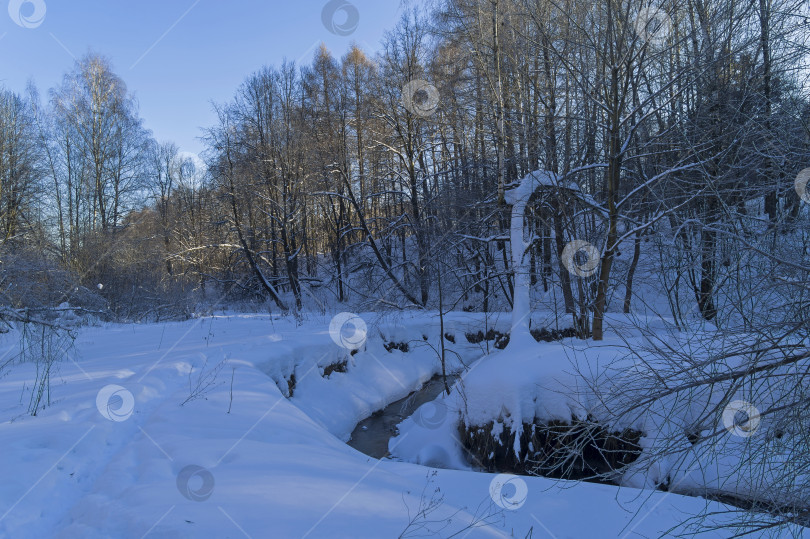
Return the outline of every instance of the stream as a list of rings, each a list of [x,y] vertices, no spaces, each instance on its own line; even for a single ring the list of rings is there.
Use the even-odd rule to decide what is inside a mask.
[[[445,390],[441,375],[436,375],[421,387],[404,398],[394,402],[359,423],[355,428],[347,444],[370,457],[381,459],[389,456],[388,447],[389,439],[397,435],[397,425],[408,417],[423,404],[436,399]],[[459,375],[447,375],[448,386],[452,387]]]

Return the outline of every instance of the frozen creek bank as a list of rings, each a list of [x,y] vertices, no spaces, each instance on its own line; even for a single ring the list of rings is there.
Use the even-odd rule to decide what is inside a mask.
[[[329,318],[312,317],[303,325],[264,316],[233,314],[169,324],[90,327],[81,330],[72,351],[52,374],[50,404],[33,417],[26,413],[29,392],[36,375],[36,364],[14,364],[0,380],[0,443],[4,449],[0,465],[0,537],[265,537],[397,537],[409,527],[428,483],[441,494],[441,502],[430,518],[442,524],[425,523],[433,535],[444,538],[475,524],[471,537],[522,536],[546,528],[557,537],[619,536],[627,532],[657,537],[688,515],[723,508],[697,499],[590,484],[570,484],[568,489],[544,478],[526,477],[527,497],[517,510],[505,510],[493,503],[490,490],[494,475],[441,468],[428,478],[426,468],[403,462],[373,459],[344,444],[358,421],[420,386],[437,372],[436,355],[385,350],[384,343],[423,337],[421,328],[437,327],[430,315],[392,321],[368,319],[370,356],[352,355],[345,372],[333,371],[324,378],[327,367],[346,358],[340,350],[324,355],[329,346],[336,348],[329,335]],[[121,415],[103,414],[97,399],[109,385],[121,388],[108,404]],[[222,365],[212,384],[190,401],[190,393],[217,365]],[[0,336],[3,353],[10,353],[20,342],[15,334]],[[290,399],[288,379],[293,372],[297,379]],[[598,518],[581,519],[583,507]],[[391,332],[378,329],[388,322]],[[491,517],[482,523],[481,512]]]

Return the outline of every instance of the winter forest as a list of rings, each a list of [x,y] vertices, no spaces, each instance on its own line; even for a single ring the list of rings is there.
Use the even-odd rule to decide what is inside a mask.
[[[66,62],[55,86],[6,87],[0,68],[0,470],[0,536],[7,537],[737,537],[810,537],[810,5],[804,0],[446,0],[402,3],[377,44],[353,40],[374,4],[322,0],[299,10],[316,12],[320,33],[343,41],[337,52],[322,42],[302,59],[255,65],[225,101],[210,100],[213,121],[195,131],[204,151],[192,154],[151,131],[123,67],[95,49]],[[6,26],[22,33],[45,30],[45,2],[11,0]]]

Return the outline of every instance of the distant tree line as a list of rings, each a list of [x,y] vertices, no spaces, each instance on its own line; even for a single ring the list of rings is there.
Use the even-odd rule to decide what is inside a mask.
[[[12,292],[20,287],[10,261],[31,265],[28,279],[51,279],[57,269],[70,284],[41,302],[70,301],[78,290],[102,300],[120,316],[186,312],[201,298],[268,300],[284,311],[327,302],[379,307],[434,307],[439,303],[437,281],[444,274],[444,304],[475,311],[509,307],[513,285],[504,192],[531,170],[551,170],[559,180],[535,193],[525,225],[530,236],[529,269],[538,298],[556,297],[582,336],[602,337],[604,314],[609,308],[630,310],[642,245],[655,245],[672,317],[682,319],[695,305],[703,319],[718,322],[732,312],[724,291],[749,287],[750,254],[780,265],[783,252],[799,245],[793,233],[807,223],[793,183],[798,172],[810,164],[810,100],[808,96],[808,6],[800,0],[624,1],[445,0],[428,11],[408,11],[387,35],[374,57],[355,46],[339,59],[322,46],[309,66],[263,67],[245,79],[230,102],[215,105],[218,122],[204,132],[206,168],[202,170],[170,143],[157,143],[143,125],[135,99],[104,57],[86,56],[43,98],[32,87],[24,97],[4,90],[0,102],[0,221],[3,238],[5,300],[18,307],[33,299]],[[571,274],[561,258],[572,240],[586,240],[601,253],[596,271],[586,278]],[[790,270],[806,277],[806,246]]]

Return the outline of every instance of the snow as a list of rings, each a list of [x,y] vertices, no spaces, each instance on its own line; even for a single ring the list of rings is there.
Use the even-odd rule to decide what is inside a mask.
[[[745,498],[767,491],[773,504],[810,504],[806,487],[810,477],[784,468],[790,445],[775,439],[763,455],[747,437],[728,428],[728,412],[702,433],[703,439],[693,444],[684,435],[695,422],[706,424],[702,415],[705,410],[723,406],[724,399],[751,411],[757,409],[741,399],[743,387],[728,397],[729,385],[718,383],[714,388],[679,392],[662,397],[633,413],[617,417],[612,409],[621,399],[638,402],[651,395],[637,393],[638,379],[669,365],[645,353],[642,361],[627,350],[644,350],[647,339],[666,339],[666,344],[686,351],[695,363],[713,353],[726,350],[727,342],[716,341],[710,347],[692,348],[690,342],[697,334],[679,336],[667,321],[652,317],[641,320],[632,316],[612,313],[607,316],[608,338],[600,343],[571,339],[550,343],[527,343],[488,355],[474,364],[441,402],[449,419],[439,426],[426,426],[409,418],[400,425],[400,437],[392,439],[389,446],[394,456],[412,463],[426,462],[425,448],[431,447],[430,462],[444,468],[467,469],[458,433],[460,423],[467,427],[493,425],[492,435],[495,440],[504,429],[519,433],[525,424],[594,419],[615,432],[630,428],[641,432],[642,455],[617,478],[624,486],[652,490],[663,484],[680,493],[696,495],[730,495]],[[788,397],[764,386],[757,404],[764,410]],[[678,376],[669,375],[670,385],[691,380],[700,370],[695,368]],[[757,418],[760,437],[766,435],[770,417]],[[724,372],[735,368],[743,359],[729,356]],[[520,458],[521,446],[512,448]],[[709,326],[701,331],[712,334]]]
[[[534,342],[530,334],[529,320],[531,311],[530,298],[529,268],[525,262],[525,254],[528,247],[524,235],[524,224],[525,210],[531,196],[540,185],[552,186],[557,184],[556,175],[550,172],[535,171],[523,178],[516,187],[505,192],[506,203],[512,206],[511,216],[510,235],[512,258],[512,266],[514,270],[514,291],[513,314],[511,337],[509,345],[510,349],[521,347],[531,346]]]
[[[437,339],[435,314],[389,320],[363,315],[369,325],[369,342],[354,357],[331,341],[328,317],[311,317],[302,324],[266,316],[230,314],[178,323],[81,328],[73,349],[52,375],[49,405],[34,418],[25,412],[36,367],[17,363],[0,381],[1,425],[0,537],[264,537],[395,537],[404,532],[427,487],[440,489],[442,502],[431,520],[452,519],[441,535],[448,536],[478,521],[470,537],[491,537],[551,533],[557,537],[658,535],[681,520],[683,514],[694,515],[708,507],[702,499],[590,484],[560,483],[537,477],[523,477],[527,488],[525,504],[515,511],[500,509],[489,496],[494,475],[471,471],[453,445],[444,445],[437,433],[448,434],[457,411],[449,410],[438,428],[427,420],[442,415],[435,403],[403,423],[400,447],[416,451],[424,464],[447,465],[455,469],[432,469],[405,462],[372,459],[343,444],[356,421],[416,388],[438,371],[438,360],[430,347],[418,343]],[[483,354],[481,347],[464,342],[463,332],[484,323],[481,315],[460,314],[447,317],[447,332],[457,332],[455,349],[470,364]],[[122,387],[133,396],[132,410],[122,410],[128,399],[110,402],[110,410],[122,412],[114,421],[103,416],[96,404],[98,393],[111,384]],[[222,364],[214,383],[201,397],[185,403],[201,375]],[[382,338],[411,341],[410,352],[384,351]],[[322,377],[323,366],[349,358],[348,371]],[[7,334],[2,341],[7,353],[15,348],[18,336]],[[286,376],[297,373],[296,387],[288,400]],[[408,426],[423,425],[421,434]]]

